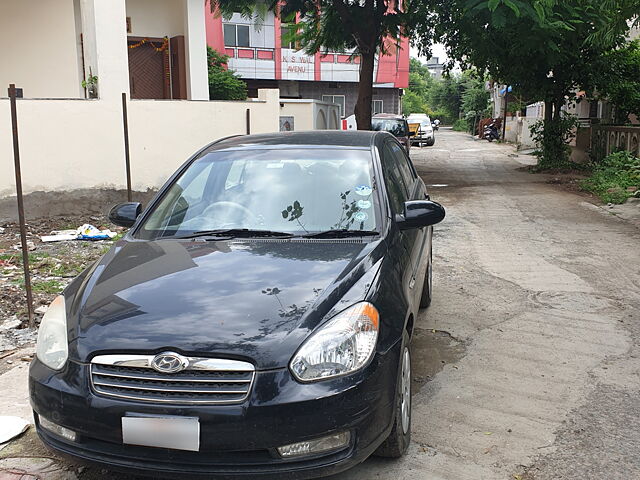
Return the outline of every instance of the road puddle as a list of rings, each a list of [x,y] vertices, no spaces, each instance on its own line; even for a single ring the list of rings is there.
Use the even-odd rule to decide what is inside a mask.
[[[436,330],[416,328],[414,334],[411,345],[412,351],[412,362],[413,378],[412,391],[414,395],[429,381],[448,364],[455,365],[465,354],[466,348],[464,344],[452,338],[448,332]]]

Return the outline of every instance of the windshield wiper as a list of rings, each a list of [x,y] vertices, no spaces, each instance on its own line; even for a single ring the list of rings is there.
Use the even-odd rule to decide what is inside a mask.
[[[245,237],[249,238],[256,237],[269,237],[290,238],[294,236],[293,234],[285,232],[266,230],[242,228],[233,228],[229,229],[220,229],[200,231],[185,235],[165,237],[163,238],[182,239],[190,239],[200,237],[205,237],[209,236],[216,237]]]
[[[356,237],[371,236],[375,236],[379,235],[379,232],[375,231],[360,230],[346,229],[333,229],[310,234],[303,235],[303,237],[310,238],[337,238]]]

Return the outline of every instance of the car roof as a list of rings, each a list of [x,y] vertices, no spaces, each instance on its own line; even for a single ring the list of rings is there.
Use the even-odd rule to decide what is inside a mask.
[[[225,138],[211,144],[202,151],[201,156],[214,151],[229,150],[243,150],[285,148],[329,148],[370,149],[373,143],[376,143],[389,134],[385,132],[367,131],[316,130],[317,131],[279,132],[266,134],[242,135]]]
[[[400,120],[404,120],[404,117],[400,115],[394,114],[384,113],[380,113],[375,115],[371,118],[376,119],[389,119]]]

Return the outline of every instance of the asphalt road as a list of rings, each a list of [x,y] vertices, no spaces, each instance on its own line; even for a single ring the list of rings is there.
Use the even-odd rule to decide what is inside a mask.
[[[514,156],[512,147],[473,140],[467,135],[441,129],[435,146],[412,150],[412,157],[433,198],[447,207],[447,219],[436,228],[434,244],[435,280],[433,305],[420,316],[413,344],[414,380],[413,441],[407,456],[399,462],[374,458],[332,480],[391,479],[395,480],[564,479],[640,479],[640,227],[591,204],[583,197],[548,182],[549,176],[529,174],[521,169],[532,157]],[[39,474],[46,479],[125,479],[112,472],[71,467],[46,453],[30,432],[0,452],[0,471],[12,468]],[[21,381],[24,375],[15,369],[0,376],[1,389]]]

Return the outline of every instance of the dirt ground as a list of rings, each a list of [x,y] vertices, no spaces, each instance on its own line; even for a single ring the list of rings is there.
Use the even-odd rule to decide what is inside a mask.
[[[331,480],[470,480],[625,479],[640,478],[640,209],[640,202],[613,208],[596,204],[596,200],[573,191],[558,175],[532,175],[522,169],[533,162],[531,157],[515,154],[513,147],[474,140],[467,135],[441,129],[434,147],[412,150],[412,158],[433,199],[447,207],[447,219],[434,230],[434,301],[416,322],[417,333],[413,341],[413,415],[412,442],[407,456],[397,462],[373,458]],[[31,430],[0,450],[0,479],[82,480],[133,479],[101,468],[77,466],[46,451]],[[21,360],[26,348],[0,361],[0,412],[19,407],[25,416],[29,413],[26,385],[26,361]],[[34,241],[37,253],[52,248],[50,259],[77,255],[71,269],[94,260],[109,244],[43,246]],[[40,275],[45,282],[53,269],[47,262]],[[19,242],[12,238],[1,245],[3,253]],[[2,277],[2,291],[17,279]],[[58,221],[42,229],[61,228]],[[63,283],[69,279],[59,274],[54,279]],[[84,223],[88,220],[73,218],[71,223]]]
[[[65,286],[85,268],[103,255],[112,245],[114,241],[71,241],[44,243],[39,239],[43,235],[48,235],[55,230],[74,229],[84,224],[91,224],[101,229],[106,228],[119,232],[123,230],[109,224],[104,216],[59,216],[32,220],[27,224],[30,268],[34,302],[34,309],[40,309],[34,318],[37,325],[46,307]],[[28,322],[19,227],[16,222],[0,224],[0,357],[5,352],[34,342],[35,331],[28,328]]]

